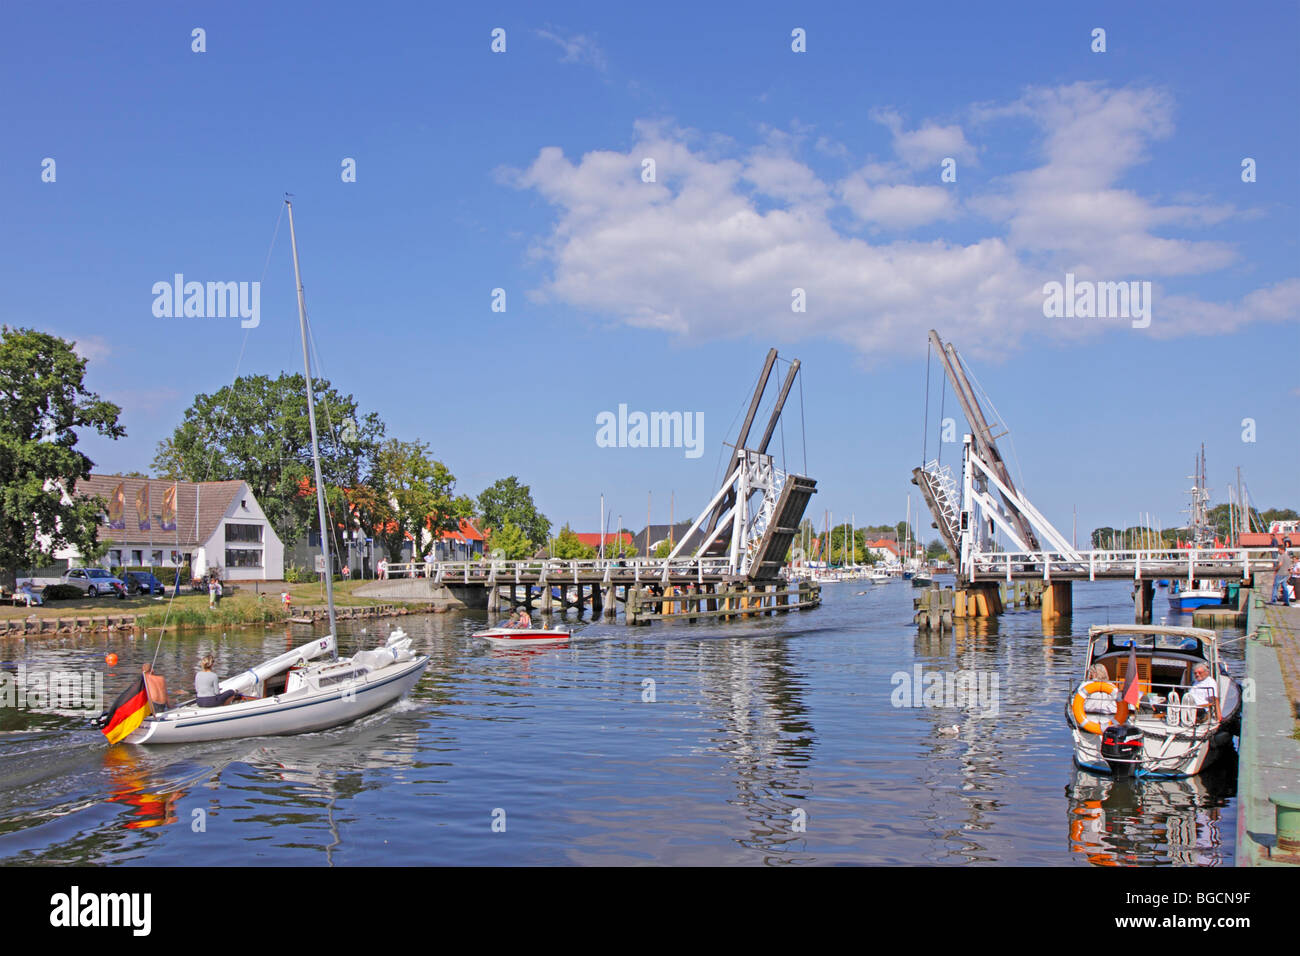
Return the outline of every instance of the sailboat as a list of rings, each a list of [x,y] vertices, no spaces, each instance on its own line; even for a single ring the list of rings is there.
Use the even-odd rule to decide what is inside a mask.
[[[335,611],[331,573],[324,574],[331,634],[304,644],[218,684],[221,692],[234,691],[236,701],[223,706],[203,707],[192,701],[145,718],[124,740],[136,744],[176,744],[317,731],[347,723],[399,700],[417,684],[430,658],[412,653],[410,639],[400,628],[393,631],[382,646],[344,659],[337,656]],[[297,290],[319,521],[322,531],[328,528],[308,349],[307,322],[291,203],[286,197]],[[321,534],[325,568],[332,568],[328,534]]]

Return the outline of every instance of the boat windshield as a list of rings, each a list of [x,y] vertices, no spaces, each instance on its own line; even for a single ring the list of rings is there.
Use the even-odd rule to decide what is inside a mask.
[[[1201,639],[1187,635],[1155,634],[1105,634],[1097,636],[1093,644],[1093,657],[1127,650],[1134,645],[1139,652],[1170,651],[1205,657],[1204,649]]]

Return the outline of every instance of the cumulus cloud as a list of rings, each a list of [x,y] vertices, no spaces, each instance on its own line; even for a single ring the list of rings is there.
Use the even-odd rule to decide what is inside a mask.
[[[1070,270],[1080,279],[1111,281],[1193,275],[1231,264],[1236,254],[1227,243],[1159,235],[1162,226],[1201,227],[1233,217],[1233,209],[1184,196],[1169,206],[1119,185],[1124,174],[1146,158],[1149,143],[1171,134],[1171,101],[1158,90],[1114,90],[1081,84],[1028,92],[1014,104],[971,111],[979,128],[1012,116],[1029,118],[1039,130],[1035,166],[1003,176],[964,200],[954,187],[916,170],[949,155],[969,163],[976,151],[959,127],[925,124],[910,132],[893,112],[877,116],[894,134],[892,159],[869,158],[839,181],[825,177],[797,154],[805,135],[773,136],[748,151],[725,139],[708,137],[664,123],[637,122],[631,149],[592,151],[573,161],[554,145],[542,149],[528,168],[509,173],[508,182],[538,194],[556,210],[555,226],[532,247],[548,268],[548,277],[534,295],[616,323],[660,329],[701,340],[756,334],[785,341],[804,336],[830,337],[867,353],[922,348],[924,328],[939,326],[977,355],[982,341],[1002,350],[1034,331],[1068,338],[1094,334],[1108,323],[1065,324],[1043,318],[1043,285]],[[1254,320],[1294,320],[1300,313],[1300,280],[1289,280],[1246,294],[1238,303],[1213,303],[1159,292],[1151,334],[1223,332]],[[895,235],[875,242],[881,228],[900,232],[949,219],[962,219],[964,241]],[[642,158],[655,159],[656,182],[641,181]],[[791,311],[794,289],[805,290],[807,312]],[[812,152],[829,151],[819,138]]]

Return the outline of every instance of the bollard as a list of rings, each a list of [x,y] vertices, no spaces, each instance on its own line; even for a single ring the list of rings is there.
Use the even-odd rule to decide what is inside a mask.
[[[1276,832],[1278,849],[1288,853],[1300,852],[1300,795],[1283,792],[1275,792],[1269,796],[1270,802],[1274,804],[1276,809]]]

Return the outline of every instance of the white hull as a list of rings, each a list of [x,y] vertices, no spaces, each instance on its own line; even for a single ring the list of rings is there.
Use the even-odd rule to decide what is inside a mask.
[[[482,631],[471,635],[502,646],[517,646],[564,643],[570,640],[571,632],[564,630],[533,630],[501,628]]]
[[[1163,719],[1138,717],[1133,723],[1144,732],[1142,762],[1134,770],[1137,777],[1165,777],[1176,778],[1196,775],[1231,747],[1231,737],[1203,724],[1170,734]],[[1088,733],[1076,727],[1072,729],[1075,763],[1084,770],[1109,775],[1114,772],[1101,754],[1101,735]]]
[[[393,703],[409,692],[419,680],[429,660],[425,655],[410,661],[398,662],[371,672],[356,680],[322,689],[308,687],[272,697],[207,708],[192,705],[174,709],[146,719],[124,742],[138,744],[180,744],[259,736],[286,735],[317,731],[350,722]]]

